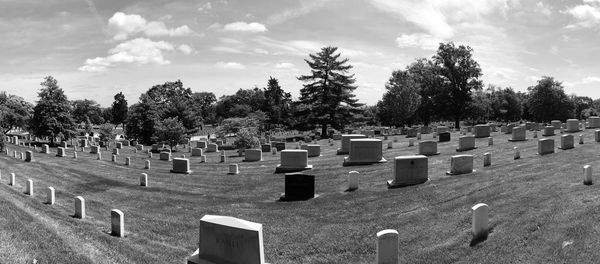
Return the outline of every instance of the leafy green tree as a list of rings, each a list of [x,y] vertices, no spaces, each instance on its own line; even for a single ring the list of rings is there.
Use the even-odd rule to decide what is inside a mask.
[[[101,109],[101,115],[105,123],[113,123],[112,109],[113,108],[109,106],[109,107]]]
[[[257,133],[256,130],[247,128],[240,128],[237,133],[236,135],[236,139],[233,144],[235,148],[240,149],[251,149],[260,147],[260,141]]]
[[[421,101],[419,93],[419,86],[413,79],[409,71],[396,70],[392,72],[392,75],[385,86],[387,90],[377,105],[379,117],[383,124],[395,126],[412,125],[415,114]]]
[[[257,132],[260,125],[259,121],[255,119],[251,118],[229,118],[222,121],[216,132],[218,137],[224,137],[228,134],[238,134],[239,130],[243,128],[252,130]]]
[[[442,85],[443,78],[439,78],[440,67],[431,60],[424,58],[418,58],[415,62],[409,65],[406,69],[410,74],[411,78],[418,84],[419,89],[419,93],[421,100],[416,111],[416,116],[424,125],[428,125],[435,118],[439,116],[443,116],[444,108],[446,99],[440,88]]]
[[[588,118],[590,113],[593,113],[593,111],[587,109],[592,109],[593,107],[593,101],[594,100],[589,97],[582,96],[578,96],[574,94],[573,94],[569,96],[569,98],[573,105],[574,117],[574,118],[579,119],[583,119]]]
[[[124,123],[127,119],[128,113],[128,104],[123,93],[121,92],[120,92],[114,96],[114,101],[111,108],[112,114],[112,122],[117,126]]]
[[[49,137],[52,145],[54,143],[54,139],[57,137],[68,139],[75,133],[75,125],[71,115],[71,105],[63,91],[58,85],[56,80],[51,76],[47,76],[41,84],[42,88],[38,94],[39,100],[34,108],[34,113],[31,122],[31,129],[34,135],[41,137]]]
[[[199,110],[198,114],[202,117],[202,122],[206,123],[213,124],[217,122],[216,115],[216,111],[215,104],[217,101],[217,99],[213,92],[196,92],[192,94],[192,101],[195,109]]]
[[[257,111],[264,111],[267,104],[265,96],[265,92],[257,87],[250,89],[239,89],[235,94],[222,96],[216,104],[216,115],[222,119],[237,117],[240,118],[246,117],[249,113]]]
[[[92,100],[85,99],[83,100],[75,100],[71,102],[73,111],[72,112],[73,118],[76,123],[85,123],[89,121],[93,124],[100,124],[104,123],[104,119],[102,116],[102,110],[99,104]]]
[[[18,96],[13,95],[9,95],[5,92],[0,92],[0,126],[2,134],[6,134],[11,130],[17,128],[22,128],[26,129],[32,116],[33,112],[33,105],[27,102],[22,98]]]
[[[475,124],[480,123],[485,123],[493,117],[493,110],[491,104],[492,100],[492,96],[490,91],[479,90],[474,92],[472,96],[472,100],[470,106],[469,117],[473,120]]]
[[[351,123],[360,110],[360,105],[352,92],[356,89],[354,75],[348,73],[352,66],[348,64],[348,59],[340,59],[341,54],[336,52],[338,48],[329,46],[321,48],[321,51],[315,54],[309,54],[310,59],[305,61],[311,69],[311,74],[298,77],[299,80],[305,83],[300,91],[299,104],[303,104],[305,107],[302,112],[297,113],[311,126],[320,125],[322,130],[321,135],[326,137],[329,125],[337,129],[341,129],[347,124]]]
[[[155,136],[158,142],[166,142],[172,149],[184,139],[186,134],[186,129],[181,121],[179,121],[177,117],[168,118],[159,120],[156,126]]]
[[[127,137],[131,139],[136,139],[145,144],[150,144],[154,142],[153,138],[155,131],[155,125],[160,119],[160,112],[157,106],[151,98],[146,94],[142,94],[140,97],[140,102],[135,104],[130,107],[125,131]]]
[[[493,112],[493,116],[498,120],[502,120],[507,122],[512,121],[517,121],[522,119],[522,114],[523,104],[519,95],[510,87],[508,87],[503,89],[499,88],[492,90],[491,97],[491,107]]]
[[[268,116],[268,123],[273,125],[284,124],[289,117],[290,113],[290,106],[292,102],[291,94],[284,91],[279,84],[278,80],[270,76],[267,86],[264,90],[264,94],[266,102],[266,112]]]
[[[443,101],[438,101],[438,103],[446,103],[444,107],[448,116],[454,119],[457,129],[460,125],[460,121],[464,116],[471,99],[472,91],[481,89],[483,84],[479,77],[482,75],[480,66],[473,58],[473,51],[472,47],[460,45],[457,48],[453,42],[441,43],[436,53],[433,57],[433,61],[439,69],[439,75],[442,79],[441,82],[442,86],[441,95],[446,99]]]
[[[104,142],[107,142],[113,140],[115,137],[114,127],[110,124],[105,123],[105,124],[100,125],[99,128],[98,132],[99,134],[99,139]]]
[[[549,122],[553,120],[565,120],[572,117],[573,106],[567,95],[565,93],[561,82],[555,81],[553,77],[543,76],[536,85],[528,88],[529,97],[528,104],[530,113],[534,121],[539,122]]]

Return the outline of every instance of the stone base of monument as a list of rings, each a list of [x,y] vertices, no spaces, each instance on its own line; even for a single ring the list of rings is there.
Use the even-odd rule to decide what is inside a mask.
[[[373,161],[374,160],[369,161],[363,160],[364,161],[356,160],[350,160],[349,157],[345,157],[344,159],[343,166],[349,166],[368,165],[378,163],[384,163],[388,161],[386,159],[382,157],[381,160]]]
[[[197,249],[187,260],[186,264],[214,264],[216,263],[205,261],[207,260],[201,260],[199,257],[199,249]],[[265,262],[264,264],[270,264]]]
[[[446,175],[458,175],[465,174],[474,173],[477,171],[474,169],[470,172],[454,172],[448,171],[447,170]]]
[[[387,185],[389,189],[405,187],[415,185],[421,184],[426,182],[430,179],[428,178],[424,178],[426,179],[421,179],[413,181],[405,181],[401,183],[399,183],[394,180],[389,180],[387,181]]]
[[[456,151],[459,152],[467,151],[479,148],[477,147],[474,147],[470,148],[465,148],[461,149],[457,148]]]
[[[526,137],[525,139],[508,139],[509,142],[516,142],[523,141],[527,141]]]
[[[190,174],[194,171],[190,170],[184,171],[175,170],[171,169],[170,171],[171,173],[186,174]]]
[[[437,152],[433,153],[416,153],[415,155],[431,156],[440,155],[440,152]]]
[[[313,165],[308,165],[305,167],[284,167],[280,165],[282,164],[278,164],[276,168],[275,173],[281,173],[294,172],[298,172],[306,170],[311,170],[313,167]]]
[[[340,149],[337,149],[336,154],[339,155],[344,155],[349,154],[349,151],[344,151]]]

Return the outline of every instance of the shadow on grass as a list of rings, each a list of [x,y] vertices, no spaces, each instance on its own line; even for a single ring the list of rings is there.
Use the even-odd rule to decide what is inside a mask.
[[[349,188],[344,191],[345,192],[353,192],[359,189],[357,188]]]
[[[493,228],[490,228],[488,232],[489,233],[487,233],[483,235],[477,236],[473,236],[472,240],[471,241],[469,246],[472,247],[473,247],[487,240],[487,239],[492,232],[493,232]]]

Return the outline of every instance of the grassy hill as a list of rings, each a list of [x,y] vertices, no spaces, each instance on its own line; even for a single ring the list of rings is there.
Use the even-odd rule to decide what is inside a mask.
[[[416,154],[418,146],[408,147],[408,139],[400,135],[393,149],[383,149],[387,163],[363,166],[342,167],[343,156],[335,154],[340,142],[330,147],[325,140],[320,141],[323,157],[309,158],[316,180],[317,199],[298,202],[278,202],[284,187],[284,174],[273,174],[280,156],[263,152],[263,162],[242,162],[234,151],[229,151],[229,162],[239,164],[241,175],[227,175],[228,164],[219,163],[218,153],[207,153],[208,163],[199,163],[199,157],[191,157],[192,175],[170,174],[171,163],[152,157],[152,170],[143,169],[147,154],[125,147],[116,163],[110,162],[110,152],[103,151],[103,161],[98,161],[95,154],[78,153],[78,159],[72,159],[72,149],[62,158],[35,152],[35,162],[29,163],[0,154],[0,254],[2,263],[69,263],[182,263],[197,248],[199,219],[206,214],[227,215],[263,224],[265,259],[270,263],[374,263],[377,231],[396,228],[400,235],[400,258],[403,263],[592,263],[600,261],[600,225],[595,224],[600,214],[600,184],[588,186],[582,184],[584,164],[592,165],[597,175],[600,170],[600,143],[593,142],[593,129],[584,131],[585,144],[544,156],[537,156],[537,141],[528,130],[526,142],[508,142],[509,135],[493,133],[494,145],[488,147],[487,138],[476,139],[477,150],[456,153],[458,133],[452,133],[452,141],[437,144],[441,155],[429,157],[429,181],[424,184],[396,189],[387,189],[386,180],[392,179],[393,157]],[[489,204],[492,231],[487,240],[471,247],[471,206],[480,202]],[[455,176],[444,175],[450,168],[450,155],[475,154],[475,173]],[[110,212],[112,208],[124,211],[126,236],[122,239],[110,236]],[[74,198],[78,194],[86,199],[87,219],[74,219]],[[360,171],[358,191],[347,192],[347,173],[353,170]],[[56,204],[45,204],[47,186],[56,188]],[[149,174],[150,188],[139,187],[138,176],[144,172]],[[24,194],[26,179],[33,179],[35,196],[31,197]],[[492,152],[492,167],[482,168],[484,152]],[[10,172],[17,174],[17,185],[13,187],[7,185]],[[513,160],[513,145],[521,148],[521,159]],[[9,153],[28,149],[8,144]],[[125,157],[132,157],[132,166],[124,166]],[[556,135],[555,147],[560,145],[560,135]],[[295,143],[287,143],[288,148],[294,148]]]

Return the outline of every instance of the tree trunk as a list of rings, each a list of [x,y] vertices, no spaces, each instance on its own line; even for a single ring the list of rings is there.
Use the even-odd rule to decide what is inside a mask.
[[[455,129],[460,129],[460,119],[461,118],[457,117],[455,119]]]
[[[326,123],[322,123],[324,124],[320,124],[322,125],[322,129],[321,136],[322,138],[326,138],[328,137],[327,132],[327,125]]]

